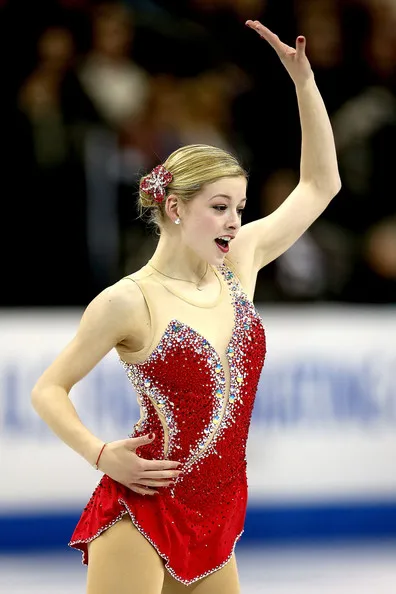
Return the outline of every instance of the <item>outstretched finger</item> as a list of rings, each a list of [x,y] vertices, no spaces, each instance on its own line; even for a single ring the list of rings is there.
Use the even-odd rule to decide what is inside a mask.
[[[274,48],[277,53],[281,53],[284,52],[285,46],[281,41],[278,36],[269,29],[263,25],[258,21],[247,20],[245,24],[254,30],[263,38]]]

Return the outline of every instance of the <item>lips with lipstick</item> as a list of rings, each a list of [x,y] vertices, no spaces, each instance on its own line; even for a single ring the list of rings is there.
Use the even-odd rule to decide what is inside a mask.
[[[229,235],[225,235],[219,237],[215,239],[215,241],[218,247],[223,253],[227,253],[229,250],[229,243],[233,238],[233,237]]]

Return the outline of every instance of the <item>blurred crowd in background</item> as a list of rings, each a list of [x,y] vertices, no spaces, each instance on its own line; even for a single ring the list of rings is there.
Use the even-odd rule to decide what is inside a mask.
[[[280,303],[311,302],[396,303],[396,0],[125,0],[119,3],[70,0],[27,2],[0,0],[0,23],[2,51],[1,134],[2,152],[1,245],[3,276],[1,304],[5,306],[84,306],[100,290],[143,265],[154,249],[158,237],[138,216],[136,199],[139,179],[181,145],[193,143],[214,144],[236,153],[249,173],[248,201],[243,223],[273,212],[298,183],[301,136],[294,86],[272,49],[243,24],[248,18],[259,19],[292,46],[298,33],[307,36],[307,53],[333,124],[343,187],[325,212],[288,252],[260,272],[255,300]]]

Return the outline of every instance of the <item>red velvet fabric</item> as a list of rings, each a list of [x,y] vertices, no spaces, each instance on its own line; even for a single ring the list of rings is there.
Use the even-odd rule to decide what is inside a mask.
[[[160,493],[152,497],[139,495],[104,475],[91,497],[74,531],[69,546],[83,551],[83,562],[88,563],[87,544],[127,513],[137,528],[151,543],[162,557],[169,572],[183,584],[190,584],[220,568],[228,561],[243,530],[247,501],[246,444],[257,387],[265,357],[266,345],[264,329],[258,314],[243,292],[234,274],[224,266],[221,271],[228,283],[235,311],[234,331],[227,351],[230,390],[226,391],[226,374],[219,356],[206,339],[189,326],[175,319],[171,320],[158,345],[144,364],[122,364],[137,393],[144,415],[141,423],[136,425],[132,436],[143,435],[153,431],[157,436],[153,443],[137,451],[143,458],[164,459],[165,434],[157,413],[159,409],[166,421],[169,438],[166,458],[182,461],[182,473],[173,487],[160,488]]]

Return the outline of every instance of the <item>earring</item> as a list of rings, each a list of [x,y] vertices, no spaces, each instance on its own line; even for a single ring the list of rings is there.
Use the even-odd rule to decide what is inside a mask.
[[[177,225],[179,225],[181,222],[180,218],[178,218],[173,222]]]

